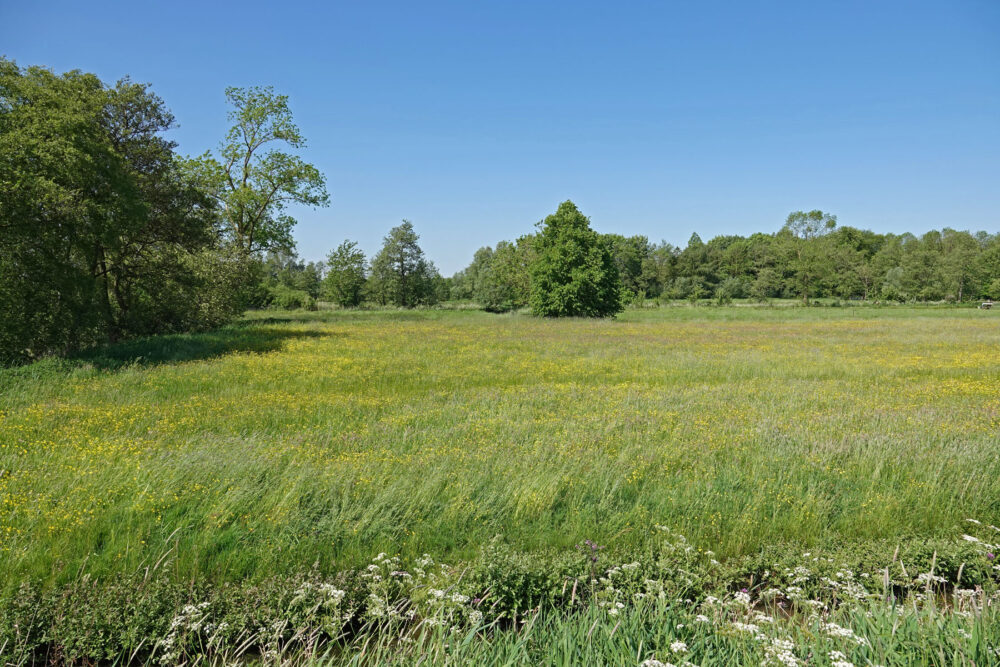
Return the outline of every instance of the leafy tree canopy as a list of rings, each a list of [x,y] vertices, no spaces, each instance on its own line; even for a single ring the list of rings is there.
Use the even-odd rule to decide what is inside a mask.
[[[621,280],[607,242],[590,227],[590,222],[570,200],[559,205],[555,214],[549,216],[539,224],[539,233],[534,244],[535,258],[531,266],[531,288],[530,305],[535,315],[602,317],[613,316],[622,310]]]

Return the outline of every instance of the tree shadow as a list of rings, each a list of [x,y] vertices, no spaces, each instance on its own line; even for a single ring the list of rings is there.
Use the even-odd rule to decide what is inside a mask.
[[[258,318],[241,320],[232,323],[227,326],[230,328],[251,328],[266,325],[270,325],[296,323],[307,323],[312,320],[299,319],[290,317],[283,317],[270,316]]]
[[[311,338],[321,338],[346,335],[325,331],[295,330],[266,327],[261,325],[289,322],[280,318],[268,318],[267,321],[241,322],[208,332],[160,335],[126,341],[75,354],[67,360],[76,366],[88,365],[101,370],[115,370],[132,366],[148,366],[179,363],[216,358],[235,353],[251,353],[262,354],[281,350],[288,340]]]

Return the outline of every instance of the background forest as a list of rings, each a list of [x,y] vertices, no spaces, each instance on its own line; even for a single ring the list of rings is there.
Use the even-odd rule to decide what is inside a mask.
[[[457,300],[499,312],[529,307],[537,315],[607,316],[649,299],[730,302],[735,299],[799,298],[806,304],[819,297],[881,302],[964,302],[1000,296],[1000,234],[943,229],[922,234],[884,234],[838,225],[834,215],[820,211],[792,212],[777,232],[703,239],[694,233],[684,249],[636,235],[598,234],[570,201],[526,235],[478,250],[467,268],[446,279],[426,257],[413,224],[405,220],[386,234],[382,248],[370,259],[349,239],[330,252],[325,262],[301,262],[296,255],[289,205],[326,206],[329,201],[323,174],[296,154],[306,141],[294,123],[287,98],[268,88],[226,89],[231,127],[216,150],[193,158],[179,155],[165,133],[175,125],[174,117],[149,85],[123,79],[112,85],[78,70],[59,75],[40,67],[21,68],[10,60],[0,62],[0,363],[16,363],[138,336],[211,329],[253,308],[314,309],[321,300],[343,307],[416,307]]]

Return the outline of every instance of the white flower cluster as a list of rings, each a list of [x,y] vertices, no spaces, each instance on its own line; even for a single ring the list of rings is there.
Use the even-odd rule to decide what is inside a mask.
[[[765,656],[764,665],[782,665],[786,667],[795,667],[802,664],[801,660],[793,653],[794,643],[788,640],[779,638],[772,638],[769,644],[765,645],[764,650]]]
[[[157,642],[156,648],[163,651],[159,659],[160,664],[171,665],[179,662],[182,654],[182,647],[179,639],[189,633],[200,633],[207,619],[209,605],[206,601],[195,605],[186,605],[181,610],[171,621],[168,635]]]
[[[858,645],[869,645],[868,640],[855,634],[850,628],[843,627],[833,622],[827,622],[822,624],[821,629],[829,636],[835,638],[845,638],[855,642]]]
[[[916,578],[917,583],[924,586],[929,586],[936,583],[945,583],[947,580],[943,577],[935,575],[931,572],[919,574]]]
[[[831,662],[832,667],[855,667],[854,663],[850,662],[845,654],[837,650],[833,650],[829,652],[828,656]]]

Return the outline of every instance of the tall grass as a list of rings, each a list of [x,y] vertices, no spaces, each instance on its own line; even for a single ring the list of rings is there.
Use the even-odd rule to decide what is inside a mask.
[[[496,535],[524,550],[567,546],[590,537],[612,547],[641,545],[653,523],[670,525],[724,557],[746,554],[780,541],[809,546],[846,540],[946,535],[966,517],[1000,520],[1000,462],[995,451],[1000,418],[1000,329],[996,318],[977,311],[882,311],[893,315],[857,317],[834,309],[757,310],[739,309],[667,309],[629,313],[618,321],[553,321],[465,312],[333,313],[253,321],[212,334],[150,339],[69,363],[45,363],[3,374],[0,404],[0,560],[8,589],[27,577],[63,582],[83,567],[95,574],[135,569],[172,545],[180,573],[216,579],[269,575],[315,562],[329,569],[360,564],[376,551],[464,558]]]
[[[286,576],[313,567],[322,574],[362,566],[379,550],[409,558],[426,552],[453,562],[472,561],[487,544],[501,544],[522,554],[565,553],[588,537],[608,547],[607,554],[635,554],[651,548],[658,524],[672,527],[723,562],[765,552],[920,542],[954,536],[968,516],[1000,524],[1000,321],[995,313],[965,309],[679,308],[633,310],[614,321],[550,320],[459,311],[264,313],[210,334],[159,337],[0,373],[0,595],[10,596],[27,581],[50,591],[87,577],[110,581],[158,566],[177,580],[217,585]],[[488,664],[517,655],[556,665],[589,660],[579,636],[587,616],[563,623],[556,613],[540,616],[530,632],[448,647]],[[632,660],[645,631],[617,632],[599,649],[610,664]],[[370,650],[400,650],[385,634]],[[525,635],[540,652],[521,649]]]

